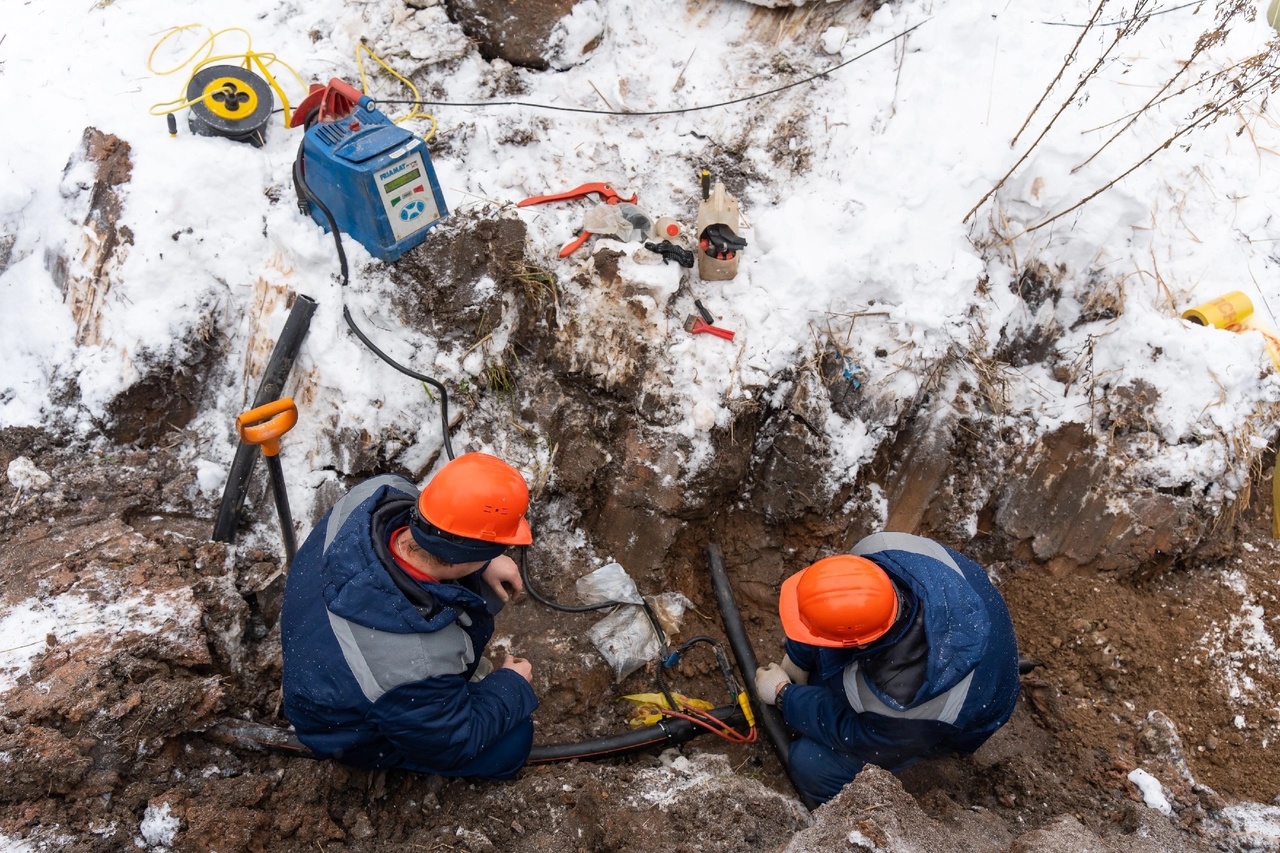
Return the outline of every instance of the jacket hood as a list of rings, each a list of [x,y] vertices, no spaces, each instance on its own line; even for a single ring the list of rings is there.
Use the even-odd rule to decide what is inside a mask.
[[[466,611],[485,608],[483,597],[461,584],[409,581],[422,592],[415,605],[393,580],[384,538],[389,531],[406,524],[416,496],[385,485],[353,512],[351,518],[324,551],[320,573],[326,607],[335,615],[372,629],[396,633],[430,633],[441,629],[460,619],[465,622],[471,618]]]
[[[924,612],[924,627],[928,648],[925,677],[921,693],[912,700],[913,704],[925,701],[953,687],[979,664],[987,647],[991,624],[983,600],[964,575],[934,558],[917,553],[894,550],[865,555],[888,573],[902,596],[905,612],[884,637],[862,649],[818,648],[818,674],[823,680],[837,675],[852,661],[872,658],[903,638],[921,607]]]

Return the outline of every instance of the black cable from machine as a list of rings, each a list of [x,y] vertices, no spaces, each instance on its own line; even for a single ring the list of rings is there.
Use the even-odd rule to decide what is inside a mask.
[[[592,604],[580,605],[565,605],[553,601],[543,595],[531,584],[527,564],[527,548],[521,548],[519,566],[522,581],[526,592],[536,601],[555,610],[572,613],[578,613],[604,609],[621,605],[635,603],[612,600]]]
[[[301,211],[306,214],[305,203],[314,204],[325,217],[336,246],[340,265],[341,283],[344,293],[342,312],[347,325],[369,350],[396,370],[433,387],[440,395],[443,446],[449,459],[455,458],[449,433],[448,396],[445,386],[435,379],[412,369],[396,361],[377,346],[370,339],[356,324],[345,301],[345,290],[349,283],[349,267],[336,221],[328,207],[316,196],[305,180],[303,160],[303,144],[300,145],[293,167],[293,178],[299,194],[299,206],[305,208]]]
[[[520,551],[519,569],[524,588],[531,598],[544,605],[561,612],[578,613],[594,611],[624,605],[637,606],[635,602],[628,602],[613,600],[584,605],[563,605],[544,596],[531,584],[527,563],[527,548],[522,547]],[[642,595],[640,603],[659,641],[661,658],[665,660],[668,655],[668,643],[666,634],[648,600]],[[658,675],[659,686],[671,709],[676,709],[677,705],[661,674],[661,663]]]
[[[516,101],[457,102],[393,99],[379,99],[376,103],[410,104],[416,106],[475,107],[520,106],[551,111],[636,117],[678,115],[726,107],[779,93],[829,75],[905,37],[931,19],[925,19],[851,58],[832,67],[797,80],[760,92],[720,102],[689,107],[652,110],[621,110],[572,107],[534,102]]]
[[[817,808],[818,803],[802,791],[793,778],[789,764],[789,750],[790,740],[784,720],[776,707],[761,702],[755,687],[756,658],[742,621],[723,562],[723,557],[719,546],[710,543],[707,547],[708,560],[715,595],[721,614],[726,636],[744,678],[746,689],[755,706],[758,721],[771,743],[782,766],[803,804],[810,810]]]

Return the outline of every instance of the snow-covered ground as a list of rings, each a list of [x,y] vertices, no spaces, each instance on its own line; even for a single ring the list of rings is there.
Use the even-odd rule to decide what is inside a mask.
[[[1260,336],[1192,327],[1179,311],[1236,289],[1246,292],[1265,323],[1278,298],[1275,113],[1251,98],[1161,150],[1211,94],[1190,84],[1264,50],[1274,33],[1264,20],[1233,20],[1222,41],[1197,52],[1197,39],[1215,27],[1213,3],[1142,5],[1144,26],[1115,40],[1133,7],[1107,4],[1082,40],[1090,4],[903,1],[884,5],[865,21],[854,3],[810,8],[820,26],[773,26],[747,2],[583,1],[558,32],[558,73],[528,72],[481,60],[438,5],[415,11],[396,1],[258,4],[232,0],[215,8],[196,3],[14,4],[0,26],[0,108],[29,119],[3,142],[0,231],[14,241],[0,284],[7,309],[0,317],[0,427],[70,418],[87,434],[107,401],[135,379],[143,352],[165,352],[209,316],[232,334],[229,358],[245,360],[264,289],[306,292],[321,303],[299,365],[318,385],[285,456],[306,517],[306,486],[334,423],[379,434],[392,424],[416,439],[421,460],[439,447],[438,422],[416,384],[379,363],[344,331],[332,242],[293,206],[290,170],[300,133],[273,119],[263,149],[188,134],[182,112],[176,139],[148,108],[181,95],[190,66],[162,77],[195,51],[208,30],[194,27],[162,39],[173,26],[244,27],[255,51],[273,54],[308,80],[359,79],[354,50],[361,39],[391,64],[459,103],[492,100],[499,75],[516,75],[525,87],[519,101],[590,109],[685,110],[763,92],[875,51],[814,81],[731,106],[647,118],[551,111],[521,106],[432,108],[449,152],[434,161],[447,202],[454,210],[605,180],[639,195],[642,209],[692,222],[699,173],[711,151],[749,176],[742,203],[749,244],[736,279],[702,289],[703,301],[737,337],[732,345],[680,331],[681,313],[653,335],[667,338],[673,386],[690,397],[690,420],[678,430],[693,439],[729,417],[725,404],[760,393],[777,370],[805,359],[827,335],[846,347],[870,394],[909,400],[923,381],[922,369],[946,354],[990,358],[1001,330],[1061,326],[1060,361],[1084,367],[1074,378],[1033,364],[1004,372],[1007,411],[1030,432],[1092,417],[1090,397],[1140,378],[1157,389],[1153,427],[1166,445],[1149,462],[1155,479],[1197,473],[1209,488],[1236,489],[1243,472],[1227,438],[1270,429],[1248,421],[1280,397]],[[75,324],[49,269],[51,256],[82,254],[89,166],[73,161],[86,125],[127,140],[133,165],[121,218],[134,240],[117,255],[95,345],[76,346]],[[403,336],[376,294],[382,273],[350,239],[355,314],[393,332],[382,343],[418,368],[456,384],[480,363]],[[231,419],[253,393],[251,378],[224,388],[194,426],[207,437],[199,481],[213,493],[233,449]],[[587,204],[522,209],[549,267],[564,269],[586,257],[554,258]],[[1062,271],[1063,297],[1030,316],[1009,285],[1034,264]],[[836,421],[829,426],[847,473],[867,459],[879,437],[865,425]],[[1043,227],[1031,229],[1112,181],[1154,151],[1156,156],[1081,208]],[[365,58],[375,95],[394,99],[407,93]],[[80,389],[73,408],[51,401],[51,386],[72,378]],[[235,55],[247,47],[243,32],[220,34],[215,52]],[[279,63],[272,68],[294,104],[304,89]],[[268,302],[266,333],[283,325],[284,307]],[[674,291],[675,265],[644,271]],[[1011,167],[1020,163],[998,192],[965,217]],[[515,129],[533,134],[530,145],[503,144]]]
[[[402,330],[383,298],[387,272],[351,239],[352,287],[343,295],[336,277],[333,242],[292,204],[291,168],[301,133],[274,117],[263,148],[190,135],[180,112],[176,139],[151,106],[171,101],[183,92],[190,66],[181,67],[208,32],[196,27],[165,37],[171,28],[199,22],[214,31],[240,27],[307,81],[357,80],[356,45],[363,41],[422,89],[444,92],[440,101],[510,100],[504,80],[519,79],[519,101],[588,110],[688,111],[645,117],[544,110],[529,106],[429,107],[436,120],[434,162],[447,202],[454,211],[610,180],[650,213],[693,223],[699,169],[729,167],[745,177],[741,201],[748,243],[737,278],[696,291],[734,342],[683,334],[684,305],[650,330],[666,352],[672,388],[687,396],[688,420],[672,429],[694,443],[691,466],[711,459],[708,430],[730,422],[730,405],[762,394],[782,369],[811,358],[819,341],[835,340],[857,369],[867,395],[911,401],[942,358],[983,365],[1002,335],[1061,329],[1056,362],[1074,369],[1053,371],[1038,362],[999,369],[1005,413],[1027,438],[1069,422],[1091,423],[1099,396],[1141,380],[1155,390],[1144,415],[1160,441],[1143,461],[1151,485],[1186,483],[1226,501],[1244,482],[1245,450],[1271,438],[1280,392],[1262,336],[1196,327],[1179,318],[1185,308],[1242,290],[1262,324],[1275,325],[1270,306],[1280,305],[1280,138],[1275,109],[1256,96],[1229,104],[1226,85],[1192,85],[1265,51],[1276,34],[1262,17],[1232,19],[1221,40],[1212,3],[1139,3],[1150,18],[1117,41],[1134,5],[1107,3],[1085,31],[1097,7],[1080,1],[903,0],[882,6],[866,20],[860,3],[817,4],[782,26],[745,1],[583,0],[557,34],[554,73],[515,69],[481,59],[440,5],[414,10],[400,1],[7,3],[0,18],[0,111],[14,124],[0,144],[0,428],[64,422],[89,437],[106,405],[135,380],[148,353],[167,353],[212,324],[228,337],[226,381],[191,426],[203,440],[193,478],[209,496],[217,494],[234,450],[233,416],[248,406],[262,364],[262,339],[274,338],[286,316],[282,293],[304,292],[320,302],[294,375],[306,374],[311,387],[284,458],[297,518],[308,518],[337,425],[413,441],[412,460],[425,461],[440,448],[435,405],[416,383],[379,362],[344,330],[343,299],[394,356],[454,386],[481,370],[481,358]],[[77,326],[52,268],[55,257],[71,260],[71,277],[90,237],[84,224],[94,171],[77,158],[87,126],[124,139],[132,148],[120,222],[132,239],[110,269],[98,330],[89,344],[77,344]],[[160,625],[187,602],[122,598],[109,604],[67,595],[0,614],[0,648],[15,653],[0,661],[0,689],[39,649],[51,618],[86,627],[127,617]],[[562,274],[586,259],[556,257],[587,203],[521,209],[536,251]],[[879,424],[832,418],[827,425],[842,476],[852,476],[877,448]],[[678,289],[677,267],[647,263],[642,251],[625,262],[626,273],[666,299]],[[1056,276],[1063,296],[1042,302],[1034,315],[1016,292],[1029,270]],[[1252,600],[1232,630],[1249,631],[1260,651],[1274,651],[1261,607]],[[1259,838],[1274,839],[1275,809],[1237,813]],[[385,74],[372,75],[372,93],[387,100],[408,94]],[[147,843],[172,837],[165,814],[148,812]],[[248,46],[242,30],[218,36],[216,53],[239,54]],[[8,477],[19,488],[40,488],[40,472],[18,463]],[[1206,103],[1223,105],[1222,117],[1182,136]],[[282,65],[272,67],[293,104],[305,87]],[[835,68],[826,76],[759,98],[703,109],[756,94]],[[413,118],[406,125],[425,135],[431,121]],[[1160,792],[1136,780],[1150,804]]]

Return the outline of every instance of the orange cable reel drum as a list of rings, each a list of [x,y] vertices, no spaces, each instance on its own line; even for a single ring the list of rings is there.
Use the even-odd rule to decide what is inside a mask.
[[[445,464],[421,491],[418,502],[418,511],[427,522],[452,535],[505,545],[528,545],[532,543],[532,534],[525,515],[529,501],[528,487],[519,471],[499,458],[485,453],[474,452],[461,455]]]
[[[787,638],[811,645],[832,648],[850,648],[867,645],[882,636],[892,627],[898,612],[898,598],[892,582],[886,572],[868,558],[851,555],[838,555],[821,560],[783,581],[778,609]]]

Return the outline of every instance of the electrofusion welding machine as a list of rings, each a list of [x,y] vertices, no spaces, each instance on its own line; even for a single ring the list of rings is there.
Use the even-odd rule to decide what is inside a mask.
[[[398,126],[376,109],[374,100],[335,77],[327,87],[315,84],[295,113],[293,125],[306,124],[299,171],[294,174],[328,210],[340,231],[347,233],[376,257],[391,262],[424,240],[429,229],[449,214],[424,140]],[[330,223],[315,203],[307,204],[311,217],[328,231]]]

